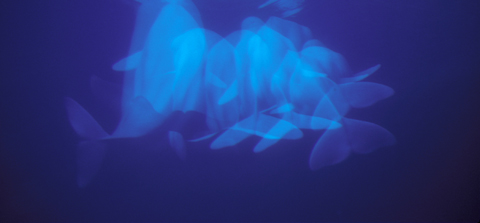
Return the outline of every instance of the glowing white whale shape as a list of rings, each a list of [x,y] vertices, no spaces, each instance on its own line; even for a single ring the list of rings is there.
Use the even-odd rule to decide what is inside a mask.
[[[139,10],[139,15],[132,40],[129,56],[114,64],[112,68],[125,73],[121,104],[121,121],[111,135],[107,133],[87,111],[73,99],[67,98],[66,103],[69,119],[73,128],[84,140],[78,147],[78,186],[86,186],[98,170],[105,152],[104,140],[142,136],[160,127],[166,118],[175,112],[193,111],[204,115],[209,132],[191,142],[208,139],[217,135],[209,147],[217,149],[233,146],[252,135],[262,138],[252,151],[261,152],[284,139],[300,139],[303,135],[301,129],[324,130],[311,153],[309,164],[311,169],[316,169],[343,161],[351,153],[368,153],[379,147],[392,145],[395,140],[392,134],[378,125],[344,117],[353,108],[364,108],[392,95],[394,90],[384,85],[362,81],[379,69],[379,65],[353,75],[341,55],[327,48],[312,37],[309,29],[296,23],[272,16],[265,22],[253,17],[245,19],[241,29],[224,38],[208,30],[203,29],[195,6],[188,0],[174,0],[148,1],[144,0]],[[179,131],[168,129],[168,140],[180,158],[186,159],[186,147],[183,135]],[[109,85],[93,77],[93,91],[101,92],[105,91],[100,85]],[[268,1],[264,4],[294,4],[302,1]]]
[[[188,92],[192,90],[197,91],[200,86],[199,81],[195,77],[204,58],[205,38],[197,20],[185,8],[195,9],[189,1],[184,0],[180,1],[144,1],[138,12],[145,12],[139,15],[131,47],[132,55],[114,65],[112,69],[125,71],[125,76],[122,100],[122,117],[116,129],[110,134],[106,133],[103,129],[85,109],[72,99],[67,98],[66,103],[69,119],[75,131],[86,141],[80,144],[78,148],[79,158],[78,156],[79,171],[77,179],[79,186],[85,186],[99,169],[105,148],[99,140],[142,136],[160,126],[168,115],[176,110],[184,111],[199,110],[202,105]],[[177,148],[179,154],[183,154],[184,147],[181,143],[181,137],[177,133],[171,132],[170,137],[172,145]],[[191,47],[198,49],[195,53],[190,52]],[[172,16],[178,19],[171,20]],[[177,84],[180,80],[183,84]],[[145,24],[149,25],[148,29]]]

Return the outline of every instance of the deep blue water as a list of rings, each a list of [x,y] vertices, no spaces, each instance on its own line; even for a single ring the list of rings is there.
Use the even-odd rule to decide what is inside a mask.
[[[395,95],[370,107],[351,111],[349,117],[376,123],[391,131],[398,138],[395,146],[380,149],[367,155],[353,155],[342,163],[315,171],[308,169],[308,156],[319,134],[307,131],[302,140],[283,140],[279,145],[256,155],[251,150],[259,139],[251,138],[234,147],[212,152],[208,147],[209,142],[188,143],[188,159],[183,163],[170,149],[165,135],[158,136],[156,149],[147,149],[143,139],[111,141],[101,170],[89,186],[81,189],[76,184],[76,161],[75,146],[79,139],[69,125],[64,105],[64,96],[75,98],[111,132],[119,119],[98,106],[89,90],[90,75],[97,75],[113,81],[122,81],[121,75],[111,70],[111,65],[127,54],[135,17],[135,5],[119,0],[91,1],[38,1],[6,1],[1,3],[2,43],[0,94],[0,164],[1,194],[0,221],[50,221],[297,221],[478,221],[480,217],[480,121],[479,85],[480,63],[480,3],[476,1],[431,0],[387,1],[363,0],[307,0],[305,9],[290,19],[310,28],[315,36],[327,46],[345,57],[353,70],[358,71],[380,63],[383,67],[367,80],[395,88]],[[223,36],[239,28],[241,21],[248,16],[257,16],[263,19],[279,13],[272,9],[256,10],[261,1],[195,0],[206,28],[214,30]]]

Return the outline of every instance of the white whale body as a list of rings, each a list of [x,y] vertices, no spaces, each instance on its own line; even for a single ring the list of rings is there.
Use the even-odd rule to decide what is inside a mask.
[[[254,152],[262,152],[283,139],[297,140],[303,137],[302,128],[322,132],[310,155],[309,166],[314,170],[343,161],[351,153],[368,153],[380,147],[394,145],[395,137],[385,129],[375,124],[345,117],[350,109],[367,107],[392,95],[394,91],[385,85],[362,81],[379,69],[379,65],[355,74],[350,72],[343,56],[327,48],[313,38],[309,29],[296,23],[272,16],[266,22],[254,17],[246,18],[241,29],[225,37],[203,28],[199,13],[192,2],[187,0],[141,1],[129,55],[112,66],[113,70],[124,72],[124,77],[119,108],[121,115],[120,123],[112,133],[107,133],[83,107],[70,97],[65,100],[70,123],[82,140],[78,146],[78,186],[86,186],[92,179],[100,167],[107,148],[106,140],[141,137],[159,128],[173,112],[195,112],[204,115],[208,132],[199,132],[200,137],[185,139],[181,131],[165,129],[171,145],[181,159],[188,159],[185,140],[193,142],[212,139],[210,149],[220,149],[235,145],[253,135],[262,138],[253,149]],[[283,2],[270,0],[260,7]],[[101,80],[93,78],[94,86],[103,84]]]

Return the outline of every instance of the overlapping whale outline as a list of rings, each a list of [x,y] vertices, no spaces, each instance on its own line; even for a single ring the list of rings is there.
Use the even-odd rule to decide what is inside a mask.
[[[178,111],[185,112],[193,111],[204,114],[209,131],[201,137],[188,140],[193,142],[216,137],[210,145],[211,149],[219,149],[235,145],[253,135],[262,137],[252,151],[261,152],[284,139],[300,139],[303,135],[301,129],[323,130],[323,134],[319,138],[310,155],[309,166],[314,170],[343,161],[351,153],[368,153],[380,147],[393,145],[396,139],[389,131],[375,124],[344,117],[351,108],[364,108],[392,95],[394,91],[386,85],[362,81],[379,69],[380,64],[353,75],[341,55],[325,47],[320,41],[313,38],[310,30],[306,27],[278,17],[271,17],[265,22],[255,17],[245,18],[240,30],[224,37],[202,27],[200,16],[194,4],[187,0],[170,0],[166,1],[144,1],[140,9],[130,51],[131,55],[113,65],[113,70],[125,72],[122,95],[122,117],[116,129],[111,134],[107,133],[87,111],[73,99],[66,98],[67,111],[71,125],[83,140],[78,146],[78,184],[85,187],[100,167],[106,148],[102,141],[106,139],[137,137],[142,136],[159,127],[171,113]],[[169,130],[168,135],[171,145],[183,160],[186,155],[185,140],[180,132]],[[94,86],[102,86],[103,81],[93,77]],[[142,16],[142,10],[148,11],[149,20]]]

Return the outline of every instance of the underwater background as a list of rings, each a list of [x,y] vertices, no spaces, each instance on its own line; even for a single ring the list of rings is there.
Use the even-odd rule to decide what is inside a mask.
[[[80,189],[76,182],[76,144],[80,141],[68,122],[64,101],[65,96],[75,98],[109,131],[113,130],[119,118],[99,107],[89,89],[90,76],[96,75],[109,80],[122,82],[121,75],[111,70],[111,65],[127,55],[135,20],[136,3],[127,0],[77,1],[1,1],[2,39],[0,93],[0,167],[1,193],[0,222],[143,221],[459,221],[477,222],[480,218],[480,103],[480,2],[473,0],[387,0],[305,0],[304,9],[288,19],[310,28],[314,36],[329,48],[344,56],[353,71],[360,71],[379,63],[383,67],[367,80],[391,86],[396,91],[393,96],[368,108],[351,110],[347,117],[373,122],[386,128],[396,137],[397,143],[365,155],[353,155],[339,164],[312,171],[308,168],[308,156],[319,135],[307,131],[301,140],[283,140],[265,152],[255,154],[251,151],[260,138],[252,137],[233,147],[215,151],[209,149],[209,142],[187,143],[187,160],[181,161],[172,150],[165,135],[160,135],[154,149],[141,139],[112,141],[100,171],[90,185]],[[248,16],[256,16],[264,20],[271,16],[280,16],[281,12],[273,7],[258,9],[263,0],[195,0],[205,27],[224,36],[240,28],[241,21]]]

